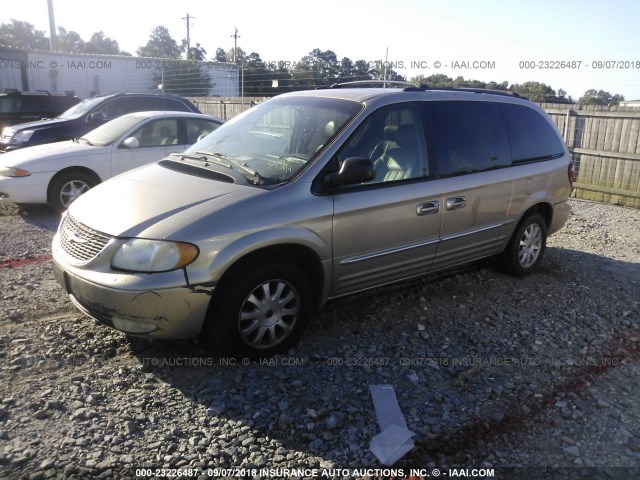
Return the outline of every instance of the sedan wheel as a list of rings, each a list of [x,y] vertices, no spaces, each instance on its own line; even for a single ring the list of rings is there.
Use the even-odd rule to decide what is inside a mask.
[[[83,172],[78,171],[66,173],[53,180],[50,187],[49,196],[49,200],[52,206],[57,210],[61,212],[65,210],[76,200],[82,195],[97,184],[94,178]]]

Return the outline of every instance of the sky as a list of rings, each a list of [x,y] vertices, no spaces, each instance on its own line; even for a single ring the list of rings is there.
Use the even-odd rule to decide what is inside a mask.
[[[535,81],[546,83],[556,90],[563,89],[576,100],[589,88],[624,95],[627,100],[640,100],[640,2],[636,0],[553,0],[524,1],[518,0],[368,0],[279,1],[229,0],[183,0],[179,2],[162,2],[155,0],[53,0],[56,25],[78,33],[86,42],[97,30],[119,42],[120,48],[133,54],[147,42],[154,27],[164,25],[179,43],[186,35],[186,15],[193,17],[190,23],[191,44],[200,43],[212,58],[217,48],[230,49],[234,45],[233,33],[238,30],[238,46],[247,53],[256,52],[267,62],[296,62],[313,49],[332,50],[339,58],[348,57],[352,60],[385,61],[398,73],[409,78],[421,74],[426,76],[437,73],[476,80],[516,83]],[[48,0],[3,1],[1,24],[13,19],[29,22],[49,36]]]

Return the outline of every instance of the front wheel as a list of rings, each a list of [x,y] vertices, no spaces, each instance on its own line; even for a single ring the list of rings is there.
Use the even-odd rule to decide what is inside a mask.
[[[50,191],[50,196],[49,200],[51,205],[59,212],[63,212],[68,208],[70,204],[97,184],[93,177],[83,172],[72,172],[64,174],[53,180]]]
[[[311,308],[311,292],[307,278],[296,268],[288,264],[272,265],[261,267],[251,273],[237,272],[225,281],[215,294],[208,317],[205,332],[210,342],[219,352],[233,356],[258,357],[268,356],[288,350],[297,342],[306,324]]]
[[[499,257],[499,264],[504,270],[517,276],[525,276],[532,272],[539,265],[546,247],[547,229],[546,223],[543,217],[538,214],[532,214],[525,218],[518,226],[505,250]]]

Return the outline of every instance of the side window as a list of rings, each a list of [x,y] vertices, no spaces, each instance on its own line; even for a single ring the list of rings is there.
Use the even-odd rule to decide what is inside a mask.
[[[163,104],[161,110],[174,111],[190,111],[184,103],[175,99],[163,99]]]
[[[508,136],[498,104],[486,102],[444,101],[442,102],[425,102],[424,106],[427,119],[427,128],[437,162],[439,175],[444,176],[465,174],[493,169],[511,165]]]
[[[98,113],[104,121],[108,121],[128,113],[132,113],[131,107],[130,100],[125,98],[117,98],[106,102],[106,103],[93,112]]]
[[[181,102],[175,99],[159,96],[151,96],[145,97],[130,98],[129,101],[130,108],[129,112],[148,111],[189,111],[189,109]]]
[[[514,162],[523,162],[560,155],[564,152],[564,147],[554,127],[538,112],[525,106],[510,104],[502,104],[501,108],[504,115],[511,143],[511,153]]]
[[[178,140],[178,128],[176,119],[160,119],[148,123],[134,132],[132,136],[138,139],[140,147],[147,147],[169,145],[177,144]]]
[[[218,123],[209,120],[195,119],[186,119],[187,144],[193,144],[197,142],[199,138],[207,135],[216,129],[220,126]]]
[[[415,178],[425,177],[429,175],[428,161],[423,128],[417,108],[412,104],[402,104],[383,108],[371,114],[358,128],[345,144],[338,154],[338,162],[342,161],[349,157],[363,157],[371,159],[376,170],[376,178],[371,183],[396,181]]]

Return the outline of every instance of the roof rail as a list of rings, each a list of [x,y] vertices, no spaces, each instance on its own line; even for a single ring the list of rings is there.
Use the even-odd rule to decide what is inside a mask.
[[[388,86],[393,87],[405,87],[405,90],[424,90],[430,88],[425,84],[413,82],[392,80],[375,80],[363,80],[337,83],[327,86],[321,86],[316,89],[329,89],[349,87],[356,87],[368,85],[381,85],[384,89]]]
[[[386,89],[387,86],[398,87],[404,87],[403,91],[425,91],[429,90],[448,91],[459,91],[484,94],[498,95],[528,99],[515,92],[504,90],[468,87],[448,87],[430,86],[424,83],[392,80],[363,80],[356,81],[337,83],[327,86],[320,86],[315,89],[334,89],[348,87],[360,87],[370,85],[374,86],[379,85]]]
[[[509,96],[511,97],[526,98],[521,96],[515,92],[503,90],[489,89],[484,88],[464,87],[431,87],[430,90],[458,91],[462,91],[474,93],[479,93]]]

